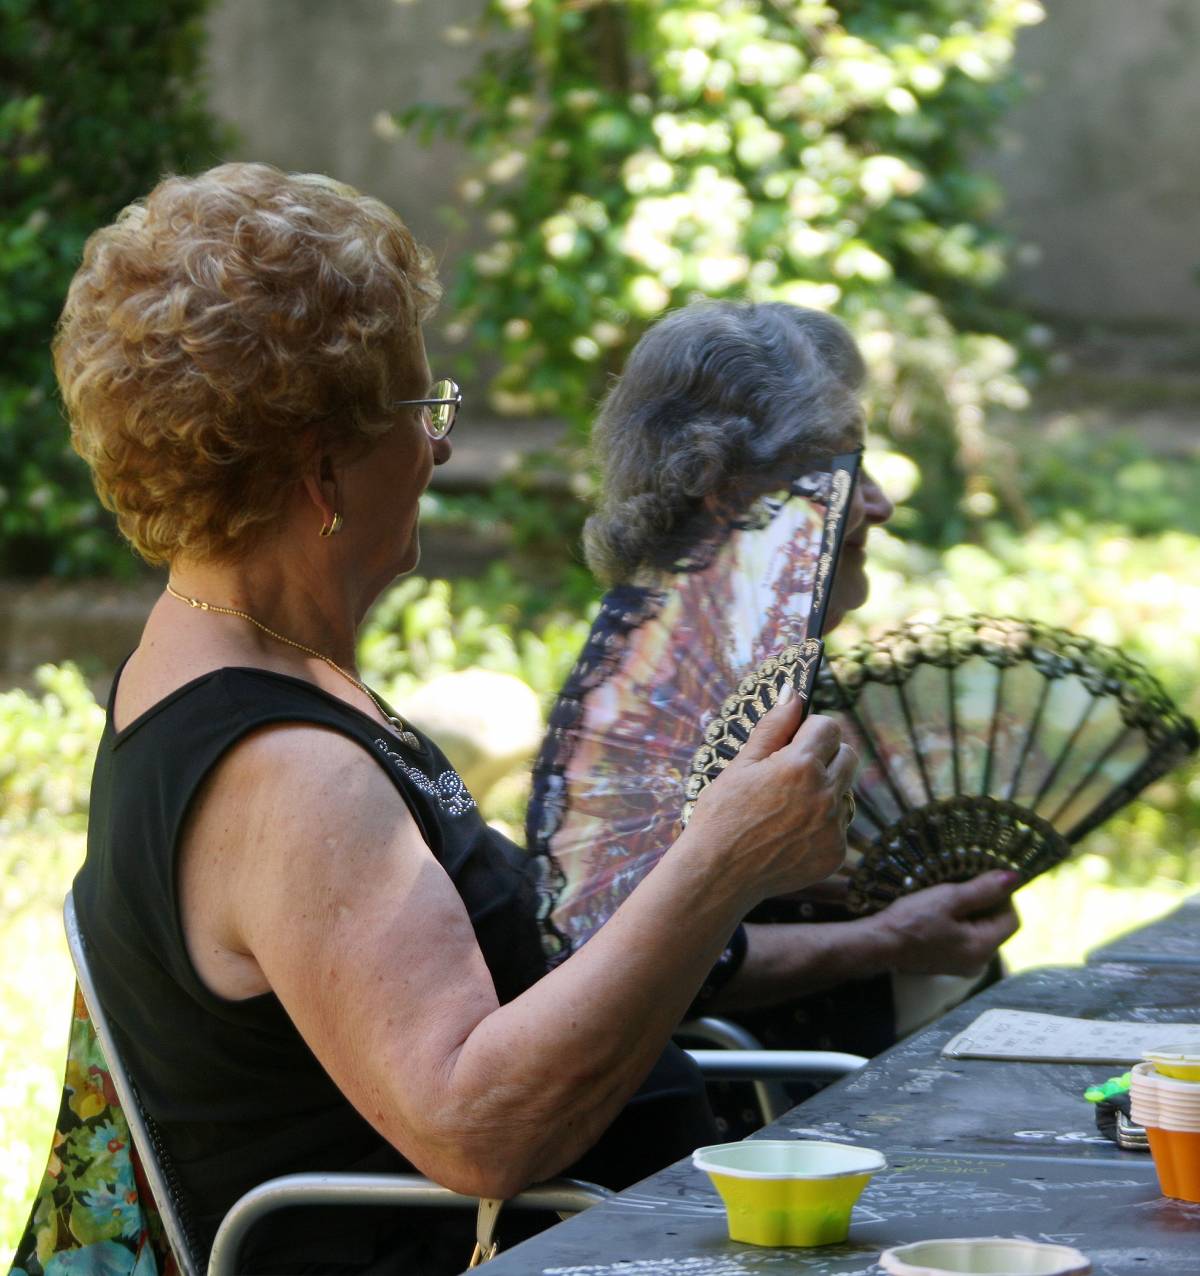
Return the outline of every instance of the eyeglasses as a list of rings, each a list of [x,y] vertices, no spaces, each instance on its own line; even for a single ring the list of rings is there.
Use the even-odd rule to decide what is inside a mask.
[[[392,406],[420,406],[427,409],[422,415],[422,422],[429,437],[435,440],[443,439],[449,434],[454,424],[463,397],[461,389],[452,379],[443,378],[432,384],[430,397],[410,400],[395,401]]]

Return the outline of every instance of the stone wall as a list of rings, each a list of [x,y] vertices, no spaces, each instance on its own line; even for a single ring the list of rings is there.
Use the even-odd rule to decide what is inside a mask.
[[[1006,188],[1008,225],[1039,251],[1038,259],[1016,269],[1012,283],[1018,297],[1050,314],[1110,322],[1198,324],[1200,315],[1200,151],[1195,134],[1200,115],[1200,3],[1189,0],[1046,0],[1047,21],[1022,33],[1018,62],[1032,82],[1029,96],[1009,117],[998,150],[985,161]]]
[[[42,663],[77,662],[98,697],[103,698],[116,667],[138,643],[143,624],[162,587],[157,577],[133,583],[121,582],[0,581],[0,692],[15,686],[31,688],[33,671]]]
[[[456,145],[440,142],[428,148],[387,137],[379,117],[419,101],[454,102],[457,84],[474,67],[479,45],[451,43],[444,32],[479,15],[480,0],[277,0],[217,0],[209,20],[210,99],[213,111],[234,127],[238,139],[227,158],[264,160],[290,170],[325,172],[382,198],[397,209],[420,240],[449,266],[463,250],[464,234],[450,230],[440,210],[457,202],[456,186],[464,156]]]
[[[1112,322],[1200,322],[1200,242],[1195,213],[1200,204],[1200,166],[1194,132],[1200,113],[1200,2],[1189,0],[1046,0],[1048,20],[1022,34],[1018,62],[1033,82],[1030,97],[1010,116],[996,149],[979,160],[1001,178],[1007,195],[1009,225],[1040,257],[1018,268],[1013,282],[1018,298],[1052,315]],[[466,241],[438,218],[438,206],[453,202],[462,156],[450,145],[424,150],[412,143],[388,141],[374,125],[379,114],[417,100],[453,101],[456,84],[474,63],[478,46],[446,40],[444,29],[471,21],[482,0],[219,0],[210,20],[213,106],[241,133],[235,157],[265,159],[285,167],[327,171],[391,201],[450,267]]]

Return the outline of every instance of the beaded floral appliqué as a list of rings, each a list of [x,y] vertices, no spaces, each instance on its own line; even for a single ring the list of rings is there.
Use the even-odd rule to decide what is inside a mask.
[[[476,803],[460,776],[453,770],[445,770],[434,780],[405,760],[400,753],[391,748],[385,739],[379,738],[374,742],[382,753],[421,791],[437,801],[444,811],[451,816],[460,816],[476,808]]]

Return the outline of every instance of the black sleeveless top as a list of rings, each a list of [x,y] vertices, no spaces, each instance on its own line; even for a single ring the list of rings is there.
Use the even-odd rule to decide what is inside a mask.
[[[220,757],[247,734],[266,725],[290,722],[323,725],[360,744],[387,773],[464,902],[501,1002],[513,999],[547,970],[530,859],[483,821],[468,790],[439,749],[426,737],[412,750],[365,713],[303,680],[254,668],[225,668],[184,685],[119,732],[112,727],[113,690],[93,777],[87,856],[73,888],[80,925],[87,941],[97,988],[149,1117],[157,1124],[179,1182],[187,1222],[204,1254],[227,1207],[249,1188],[278,1174],[308,1170],[404,1171],[412,1168],[351,1106],[327,1075],[271,992],[235,1002],[212,994],[196,975],[186,951],[177,900],[177,848],[190,803]],[[452,1236],[453,1271],[465,1264],[474,1219],[456,1212],[431,1211],[428,1220],[377,1210],[290,1211],[264,1228],[257,1248],[264,1270],[363,1270],[382,1258],[421,1270],[440,1271],[436,1258],[421,1262],[417,1250],[438,1252],[438,1236]],[[655,1169],[712,1133],[694,1075],[671,1051],[638,1096],[665,1126],[666,1149],[630,1145],[620,1121],[578,1171],[621,1185]]]

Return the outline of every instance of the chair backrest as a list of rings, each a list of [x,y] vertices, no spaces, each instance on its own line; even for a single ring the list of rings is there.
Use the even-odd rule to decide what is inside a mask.
[[[857,1070],[868,1062],[866,1057],[837,1051],[765,1049],[754,1035],[734,1021],[709,1016],[684,1021],[675,1034],[677,1039],[705,1041],[721,1048],[716,1051],[690,1049],[686,1051],[700,1069],[706,1080],[744,1080],[751,1081],[763,1126],[777,1120],[794,1105],[780,1082],[822,1078],[825,1082]]]
[[[151,1117],[146,1113],[123,1060],[89,967],[86,942],[80,929],[72,895],[69,891],[64,902],[65,931],[79,987],[108,1069],[180,1276],[226,1276],[238,1270],[239,1251],[247,1233],[263,1216],[280,1208],[336,1204],[480,1208],[479,1238],[490,1240],[500,1202],[463,1196],[415,1174],[365,1175],[346,1173],[290,1174],[258,1185],[233,1205],[219,1228],[207,1261],[201,1256],[169,1157]],[[508,1203],[517,1207],[565,1214],[582,1210],[612,1195],[606,1188],[574,1180],[557,1179],[525,1189]]]
[[[685,1040],[691,1039],[709,1043],[722,1049],[762,1051],[762,1043],[748,1030],[732,1021],[711,1016],[684,1021],[674,1035]],[[762,1125],[766,1125],[777,1119],[792,1106],[782,1085],[768,1081],[760,1077],[751,1082]]]
[[[112,1082],[124,1114],[171,1251],[183,1276],[201,1276],[206,1265],[198,1257],[198,1247],[186,1219],[172,1169],[157,1130],[144,1110],[125,1065],[96,988],[88,961],[86,943],[79,926],[72,894],[69,890],[64,901],[64,920],[67,940],[78,983],[109,1069]]]

